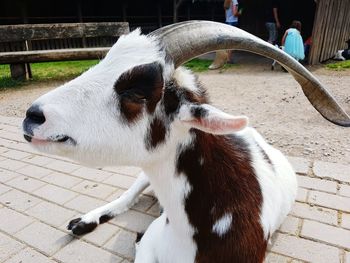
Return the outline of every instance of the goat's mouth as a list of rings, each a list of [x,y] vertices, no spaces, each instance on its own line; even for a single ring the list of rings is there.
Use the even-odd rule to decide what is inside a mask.
[[[71,137],[66,135],[59,135],[51,136],[47,138],[44,139],[40,138],[41,139],[34,137],[36,136],[29,136],[31,135],[24,134],[24,136],[25,140],[33,144],[38,145],[46,144],[51,143],[67,144],[76,145],[76,141]]]

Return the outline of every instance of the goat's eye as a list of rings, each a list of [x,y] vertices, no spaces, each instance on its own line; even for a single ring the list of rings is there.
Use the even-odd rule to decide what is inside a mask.
[[[119,96],[124,99],[138,103],[141,103],[145,101],[146,99],[146,98],[145,94],[144,94],[138,90],[131,88],[132,89],[125,90],[121,92],[119,92]]]
[[[145,100],[146,98],[144,94],[139,93],[135,92],[137,93],[134,93],[135,98],[139,100]]]

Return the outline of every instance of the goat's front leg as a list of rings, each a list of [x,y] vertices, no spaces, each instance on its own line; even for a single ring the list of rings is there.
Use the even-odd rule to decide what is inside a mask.
[[[81,217],[74,219],[70,221],[67,227],[68,230],[72,230],[73,234],[80,235],[93,231],[98,225],[106,222],[112,218],[126,211],[136,203],[140,194],[150,185],[149,180],[147,176],[142,172],[138,177],[131,187],[118,198],[118,199],[103,206],[95,209],[89,212]]]

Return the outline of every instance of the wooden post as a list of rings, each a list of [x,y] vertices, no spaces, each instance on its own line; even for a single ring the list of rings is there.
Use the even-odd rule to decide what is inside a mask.
[[[25,63],[18,63],[14,64],[10,64],[11,78],[17,80],[26,80],[28,75],[27,68]]]
[[[177,1],[175,0],[173,0],[173,23],[176,23],[177,21]]]
[[[159,28],[162,27],[162,15],[161,2],[158,0],[157,3],[157,8],[158,22],[158,26]]]
[[[83,21],[82,8],[82,1],[80,0],[78,0],[77,5],[78,21],[80,23],[84,22]],[[83,35],[82,40],[82,45],[83,47],[87,47],[86,40],[86,39]]]
[[[122,16],[123,22],[126,22],[127,20],[127,3],[124,1],[123,0],[122,7]]]
[[[11,77],[14,79],[19,80],[25,80],[29,78],[32,78],[32,73],[30,65],[30,63],[25,63],[23,64],[10,64]],[[20,1],[20,5],[21,13],[23,24],[28,24],[28,20],[27,7],[26,1]],[[31,42],[32,41],[29,41],[25,40],[25,50],[27,51],[32,49]]]
[[[187,20],[188,20],[192,19],[190,17],[190,6],[191,6],[189,2],[187,5]]]
[[[173,0],[173,21],[174,23],[178,22],[178,9],[180,6],[184,1],[185,0]]]
[[[82,8],[82,1],[80,0],[78,0],[77,5],[78,21],[80,23],[84,22],[83,21]]]

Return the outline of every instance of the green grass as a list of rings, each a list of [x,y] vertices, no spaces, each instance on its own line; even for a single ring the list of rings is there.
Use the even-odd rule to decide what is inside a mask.
[[[0,89],[17,88],[32,83],[49,81],[68,80],[73,78],[79,75],[88,69],[92,66],[98,63],[98,60],[85,60],[83,61],[52,62],[39,63],[35,63],[31,64],[31,67],[33,78],[27,81],[18,81],[11,79],[10,74],[10,70],[9,65],[0,65]],[[208,68],[212,61],[210,60],[193,59],[185,64],[185,66],[195,72],[203,72],[208,70]],[[221,72],[236,65],[227,64],[218,72]]]
[[[55,62],[35,63],[31,64],[31,68],[33,77],[30,81],[18,81],[11,79],[10,74],[10,70],[9,65],[0,65],[0,89],[18,87],[31,83],[35,82],[71,79],[79,75],[88,69],[92,66],[98,63],[98,60],[87,60],[83,61],[77,61]]]
[[[327,69],[339,71],[342,70],[350,69],[350,60],[345,60],[347,61],[343,61],[334,63],[327,64],[326,67]]]
[[[185,63],[184,66],[191,70],[195,72],[202,72],[207,71],[209,66],[212,62],[211,60],[206,60],[196,59],[196,58],[192,60]]]
[[[190,69],[195,72],[202,72],[207,71],[209,66],[212,62],[212,60],[209,60],[199,59],[196,58],[184,64],[184,66]],[[229,68],[236,67],[239,65],[231,64],[225,64],[224,67],[221,68],[219,72],[221,72],[224,70],[228,69]]]

